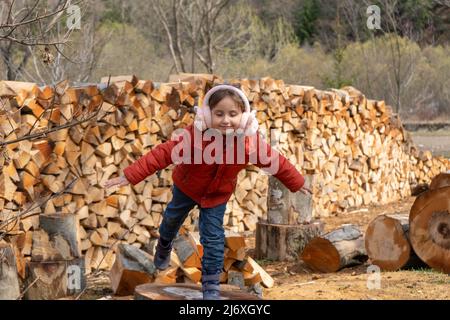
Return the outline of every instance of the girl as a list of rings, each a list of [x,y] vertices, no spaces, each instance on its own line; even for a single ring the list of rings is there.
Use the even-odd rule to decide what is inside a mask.
[[[123,186],[129,183],[135,185],[157,171],[165,168],[173,163],[177,163],[173,171],[173,197],[166,207],[159,230],[160,235],[154,257],[155,266],[162,271],[169,266],[172,243],[189,212],[197,205],[200,210],[199,223],[200,241],[204,249],[202,260],[202,290],[204,299],[220,299],[219,279],[223,268],[224,254],[224,236],[223,219],[227,202],[236,188],[237,174],[250,162],[267,171],[269,166],[275,176],[292,192],[312,193],[304,184],[304,178],[287,159],[264,142],[262,136],[258,131],[258,123],[255,117],[255,111],[251,112],[249,102],[242,90],[230,85],[219,85],[208,91],[204,98],[202,108],[198,108],[194,124],[183,129],[185,134],[157,146],[124,170],[124,176],[112,179],[105,183],[105,187]],[[179,151],[181,146],[182,160],[176,160],[175,150]],[[205,151],[210,150],[213,143],[215,147],[210,155]],[[207,138],[208,134],[214,136],[214,140]],[[234,146],[242,148],[239,152]]]

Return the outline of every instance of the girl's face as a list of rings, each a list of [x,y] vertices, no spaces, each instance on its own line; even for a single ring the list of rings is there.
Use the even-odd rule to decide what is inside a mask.
[[[231,97],[227,96],[218,102],[211,112],[212,119],[211,120],[212,124],[212,128],[218,129],[220,131],[224,134],[228,132],[238,130],[242,115],[242,111],[238,104],[231,98]]]

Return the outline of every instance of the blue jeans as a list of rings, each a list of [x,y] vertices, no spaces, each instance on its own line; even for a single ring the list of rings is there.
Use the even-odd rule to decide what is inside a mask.
[[[225,203],[212,208],[200,208],[199,224],[200,238],[200,242],[203,246],[202,269],[202,273],[207,274],[217,274],[222,272],[224,259],[224,234],[223,219],[227,203]],[[198,204],[174,185],[172,191],[174,197],[168,204],[163,215],[163,219],[159,228],[160,236],[164,239],[170,241],[175,238],[181,226],[191,210]]]

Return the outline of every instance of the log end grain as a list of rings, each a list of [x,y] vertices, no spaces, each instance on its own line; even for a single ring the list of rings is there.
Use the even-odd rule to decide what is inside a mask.
[[[200,285],[179,283],[170,285],[164,284],[150,283],[137,286],[135,290],[135,300],[202,300],[203,298]],[[260,300],[257,296],[245,292],[230,290],[229,286],[221,285],[221,300]]]
[[[379,266],[383,270],[390,271],[394,271],[399,269],[406,265],[411,255],[411,247],[400,221],[392,217],[381,215],[373,220],[369,225],[366,231],[365,238],[365,247],[372,264]]]
[[[416,199],[410,214],[410,239],[413,249],[422,260],[431,267],[441,272],[450,273],[450,186],[429,191],[427,194]]]
[[[320,272],[325,272],[325,273],[338,271],[340,267],[340,257],[339,253],[332,243],[332,242],[326,239],[317,237],[311,240],[308,244],[303,251],[301,255],[301,259],[309,266],[313,269]]]

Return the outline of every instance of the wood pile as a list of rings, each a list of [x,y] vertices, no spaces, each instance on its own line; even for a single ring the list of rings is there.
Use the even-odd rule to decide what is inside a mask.
[[[106,191],[102,184],[108,179],[122,174],[123,169],[158,144],[168,140],[174,129],[185,127],[193,122],[193,106],[201,104],[206,91],[216,83],[223,83],[222,79],[212,75],[181,74],[172,76],[169,83],[156,83],[131,76],[103,79],[103,84],[69,88],[66,81],[55,86],[39,87],[32,83],[0,81],[0,142],[12,141],[26,135],[69,124],[73,120],[97,112],[103,117],[50,133],[38,139],[18,141],[2,147],[0,161],[0,233],[7,236],[6,241],[17,235],[32,240],[31,232],[39,230],[39,215],[59,212],[76,215],[80,222],[79,235],[87,273],[96,268],[111,269],[115,256],[109,249],[117,242],[143,247],[156,236],[162,213],[171,197],[170,188],[172,181],[170,167],[148,178],[140,184]],[[241,79],[230,82],[239,83],[255,109],[262,129],[266,129],[279,143],[279,149],[304,175],[314,175],[312,206],[315,218],[374,203],[383,204],[411,195],[410,188],[421,183],[428,183],[432,177],[450,168],[449,160],[432,156],[430,152],[418,152],[398,118],[384,102],[369,99],[352,87],[322,91],[310,87],[286,84],[282,81],[266,77],[256,80]],[[228,205],[225,217],[226,228],[234,232],[254,231],[259,218],[267,218],[268,178],[252,165],[239,174],[237,188]],[[198,221],[199,210],[195,208],[184,224],[187,229],[193,232]],[[75,180],[70,190],[40,205],[34,205],[47,196],[60,192]],[[17,221],[14,217],[25,209],[30,210]]]
[[[133,295],[136,286],[147,283],[163,284],[170,285],[178,283],[195,284],[201,284],[201,258],[203,254],[203,246],[198,242],[199,237],[198,233],[186,231],[183,227],[177,238],[175,239],[169,267],[162,271],[157,271],[153,263],[155,243],[146,252],[132,245],[120,244],[117,251],[116,260],[110,272],[112,288],[115,295]],[[220,279],[221,283],[237,286],[243,288],[261,285],[267,288],[273,287],[274,281],[255,260],[245,254],[245,236],[227,232],[225,240],[224,267]]]

